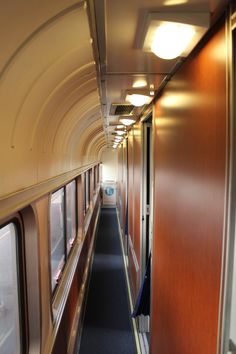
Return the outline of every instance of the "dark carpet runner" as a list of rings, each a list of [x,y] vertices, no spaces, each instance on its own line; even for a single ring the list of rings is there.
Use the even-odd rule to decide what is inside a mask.
[[[136,354],[136,346],[132,329],[131,318],[128,302],[127,290],[124,271],[124,267],[121,248],[116,214],[116,210],[112,208],[102,208],[98,230],[90,283],[85,313],[84,323],[79,354]]]

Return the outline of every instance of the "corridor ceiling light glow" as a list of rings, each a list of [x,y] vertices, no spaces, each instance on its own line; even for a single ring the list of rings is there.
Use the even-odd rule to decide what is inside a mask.
[[[117,135],[125,135],[126,132],[121,130],[117,130],[115,131]]]
[[[181,55],[186,49],[195,34],[195,31],[193,27],[188,25],[177,23],[172,23],[168,22],[163,24],[159,27],[158,27],[155,33],[153,41],[151,46],[151,50],[154,54],[163,59],[173,59]]]
[[[118,120],[124,125],[127,126],[129,126],[135,123],[136,121],[134,118],[130,117],[123,117]]]
[[[167,6],[171,6],[184,4],[188,2],[188,0],[164,0],[164,4],[162,5]]]
[[[133,106],[140,107],[151,102],[152,98],[152,97],[140,94],[129,94],[126,96],[126,100],[132,104]]]
[[[132,87],[135,88],[140,88],[145,87],[147,86],[147,82],[146,79],[142,78],[143,79],[138,79],[133,83]]]
[[[145,19],[145,24],[138,37],[139,47],[148,52],[152,52],[162,59],[173,59],[179,56],[185,57],[190,53],[206,32],[209,27],[210,21],[210,14],[205,12],[177,13],[163,12],[165,13],[157,12],[150,12]]]
[[[116,142],[118,142],[122,140],[124,138],[120,136],[116,136],[114,140]]]

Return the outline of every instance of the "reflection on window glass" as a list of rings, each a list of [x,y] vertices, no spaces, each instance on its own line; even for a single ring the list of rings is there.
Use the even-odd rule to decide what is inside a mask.
[[[88,209],[90,204],[91,198],[91,169],[87,172],[88,174]]]
[[[20,328],[19,325],[19,300],[18,287],[17,264],[16,241],[17,235],[15,225],[11,223],[0,229],[0,354],[17,354],[21,352]]]
[[[97,166],[94,167],[93,182],[93,188],[95,191],[96,187],[96,180],[97,170]]]
[[[86,171],[84,177],[84,192],[85,214],[89,208],[90,202],[90,175],[89,171]]]
[[[89,194],[90,184],[89,175],[89,171],[87,171],[86,174],[86,211],[89,207]]]
[[[87,196],[86,198],[87,184],[87,175],[85,172],[84,177],[84,215],[86,212],[86,204]]]
[[[52,194],[51,200],[50,213],[50,227],[51,249],[51,279],[52,291],[54,290],[57,283],[61,275],[62,269],[65,263],[65,250],[64,235],[65,231],[64,220],[64,189],[61,189],[56,192]]]
[[[97,169],[97,183],[99,183],[99,170],[100,166],[98,164]]]
[[[66,185],[66,225],[67,237],[66,235],[67,241],[67,254],[68,254],[71,248],[76,235],[76,186],[75,181],[72,181],[72,182]]]

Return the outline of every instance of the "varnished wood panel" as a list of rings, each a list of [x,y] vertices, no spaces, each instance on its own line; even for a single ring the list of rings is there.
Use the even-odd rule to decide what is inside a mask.
[[[122,230],[123,230],[123,215],[122,211],[123,203],[122,197],[124,196],[122,195],[123,189],[123,148],[123,143],[118,150],[118,172],[117,191],[117,204],[119,219]]]
[[[127,144],[126,140],[123,144],[123,174],[122,179],[123,179],[122,198],[122,206],[123,224],[123,229],[125,234],[126,213],[127,195]]]
[[[128,143],[128,234],[128,238],[130,238],[132,242],[133,245],[134,242],[134,192],[135,194],[134,185],[134,135],[133,130],[129,132]],[[128,267],[129,276],[131,280],[131,291],[134,299],[136,296],[136,291],[137,293],[136,284],[136,273],[133,260],[132,249],[130,241],[128,244],[129,245],[128,250],[128,256],[129,260]]]
[[[140,212],[141,198],[142,172],[142,163],[141,159],[142,155],[141,136],[141,123],[134,125],[134,248],[138,263],[140,264],[140,224],[141,214]]]
[[[222,245],[224,221],[224,205],[226,174],[226,127],[227,123],[226,94],[225,29],[222,25],[205,46],[183,65],[176,77],[167,85],[161,98],[155,106],[154,169],[155,173],[154,186],[154,238],[152,284],[151,354],[217,354],[217,338],[221,269]]]
[[[133,242],[133,200],[134,196],[133,183],[133,132],[132,130],[129,134],[128,141],[128,232]]]

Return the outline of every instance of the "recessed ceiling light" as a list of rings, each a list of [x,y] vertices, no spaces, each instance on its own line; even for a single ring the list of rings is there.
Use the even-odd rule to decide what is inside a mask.
[[[140,107],[151,102],[152,98],[149,96],[141,94],[129,94],[126,96],[126,100],[136,107]]]
[[[124,138],[120,136],[116,136],[114,140],[114,141],[118,142],[122,140]]]
[[[151,50],[154,54],[163,59],[173,59],[181,55],[185,50],[191,41],[195,34],[195,30],[192,26],[179,23],[174,23],[168,22],[164,23],[156,29],[151,47]]]
[[[125,135],[126,133],[126,132],[121,130],[117,130],[115,131],[117,135]]]
[[[151,12],[146,17],[146,18],[142,32],[140,29],[140,35],[138,38],[138,47],[143,48],[144,51],[151,52],[151,51],[159,57],[165,59],[173,59],[179,56],[186,57],[196,45],[206,32],[208,30],[210,23],[210,14],[206,12]]]
[[[135,88],[140,88],[145,87],[147,86],[147,82],[145,78],[139,78],[141,79],[137,79],[136,82],[135,80],[132,87]]]
[[[129,126],[135,123],[136,121],[134,118],[130,117],[123,117],[119,119],[120,122],[126,126]]]
[[[163,5],[166,6],[172,6],[177,5],[184,4],[188,2],[188,0],[164,0],[164,1]]]

